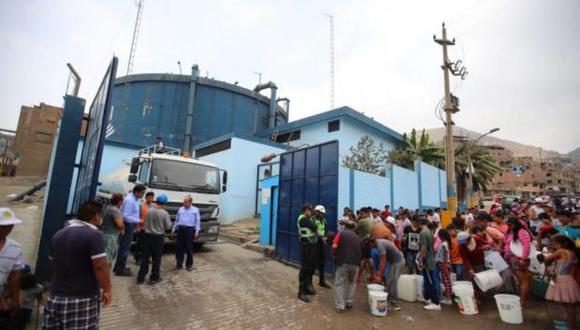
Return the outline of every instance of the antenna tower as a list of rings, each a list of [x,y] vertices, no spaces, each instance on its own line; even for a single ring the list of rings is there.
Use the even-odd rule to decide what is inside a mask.
[[[334,105],[335,72],[334,46],[334,17],[328,13],[327,15],[329,19],[330,29],[330,40],[329,44],[330,50],[330,108],[333,109]]]
[[[138,5],[137,3],[138,8],[137,13],[134,29],[130,52],[128,65],[127,68],[127,75],[130,75],[132,72],[134,63],[134,59],[136,50],[137,43],[140,27],[142,17],[142,13],[144,2],[144,0],[139,0]]]

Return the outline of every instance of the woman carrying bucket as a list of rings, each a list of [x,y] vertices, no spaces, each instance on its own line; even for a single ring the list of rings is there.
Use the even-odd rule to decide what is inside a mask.
[[[525,228],[517,217],[508,217],[509,232],[504,239],[504,257],[512,267],[515,272],[518,279],[520,290],[520,302],[523,308],[525,307],[531,288],[532,275],[528,268],[530,264],[530,253],[532,245],[532,234]],[[522,250],[517,256],[512,252],[511,247],[512,242],[521,244]]]
[[[563,235],[556,235],[552,237],[551,242],[556,250],[553,254],[545,256],[541,255],[537,258],[541,261],[556,261],[555,272],[556,277],[553,283],[548,287],[545,298],[563,304],[566,314],[568,329],[574,329],[576,320],[576,304],[580,302],[580,287],[573,277],[573,273],[578,261],[576,254],[575,242]]]

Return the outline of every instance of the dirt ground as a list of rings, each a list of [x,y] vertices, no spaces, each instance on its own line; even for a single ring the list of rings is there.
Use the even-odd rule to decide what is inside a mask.
[[[7,207],[11,209],[16,213],[17,217],[23,221],[23,224],[15,226],[9,237],[17,241],[22,244],[24,261],[31,265],[35,265],[38,246],[41,228],[41,217],[43,205],[44,189],[36,193],[35,195],[23,202],[12,203],[7,201],[8,195],[21,193],[42,180],[42,178],[36,177],[20,177],[0,177],[0,207]]]

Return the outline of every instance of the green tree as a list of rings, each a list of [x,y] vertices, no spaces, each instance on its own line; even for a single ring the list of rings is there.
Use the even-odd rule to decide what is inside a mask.
[[[356,146],[351,146],[349,150],[350,154],[343,157],[342,164],[345,167],[364,172],[385,176],[385,166],[387,159],[387,153],[383,143],[376,145],[374,140],[370,136],[366,135],[359,140]]]
[[[473,165],[474,171],[474,191],[481,190],[485,191],[488,185],[501,170],[495,162],[493,158],[485,149],[470,142],[455,144],[455,167],[456,177],[459,199],[464,199],[468,174],[468,160],[470,156]],[[442,147],[430,141],[429,135],[423,130],[418,138],[416,129],[412,129],[410,135],[404,134],[405,145],[390,151],[388,155],[388,161],[393,164],[407,168],[412,169],[416,159],[441,169],[445,169],[445,149]]]
[[[469,179],[468,169],[470,157],[473,166],[473,191],[486,191],[489,184],[497,174],[501,172],[501,168],[496,163],[492,156],[488,153],[486,149],[478,145],[468,142],[457,144],[455,150],[455,166],[457,178],[458,192],[458,199],[463,200],[466,195],[467,180]]]
[[[430,137],[423,129],[419,137],[417,136],[417,132],[414,128],[408,136],[405,132],[403,136],[405,144],[401,147],[391,150],[388,155],[388,161],[393,164],[407,168],[412,169],[416,160],[418,160],[440,168],[445,168],[445,153],[443,148],[430,141]]]

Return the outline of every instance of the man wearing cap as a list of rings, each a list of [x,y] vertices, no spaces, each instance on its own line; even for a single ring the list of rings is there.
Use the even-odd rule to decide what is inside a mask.
[[[575,241],[577,248],[580,247],[580,228],[575,227],[574,222],[575,214],[568,210],[559,210],[558,213],[561,227],[557,229],[561,232],[560,233],[570,238]]]
[[[317,205],[314,210],[315,210],[315,215],[313,218],[314,223],[317,227],[318,244],[317,245],[317,258],[319,274],[319,286],[326,288],[331,288],[326,282],[324,278],[325,269],[326,253],[325,253],[328,235],[327,224],[325,217],[326,211],[324,205]]]
[[[301,265],[299,275],[299,286],[298,299],[304,302],[310,302],[308,295],[314,295],[316,293],[312,285],[312,277],[315,271],[317,246],[318,240],[317,232],[318,228],[312,220],[312,210],[310,205],[305,205],[302,207],[302,211],[297,220],[297,226],[301,251]]]
[[[143,284],[146,276],[149,272],[149,267],[150,259],[152,259],[152,267],[151,274],[149,278],[149,284],[155,284],[161,282],[160,271],[164,240],[164,236],[166,232],[172,229],[172,225],[169,213],[163,208],[167,203],[168,199],[167,195],[163,194],[156,197],[155,207],[149,210],[145,218],[142,236],[142,255],[139,273],[137,279],[137,284]]]
[[[20,244],[8,237],[14,226],[14,225],[23,223],[15,215],[13,211],[7,208],[0,208],[0,295],[4,296],[6,292],[2,292],[2,288],[7,284],[8,295],[9,299],[9,311],[4,311],[0,310],[0,315],[7,314],[10,318],[14,318],[17,314],[19,309],[20,277],[20,270],[22,263],[22,249]]]
[[[54,270],[52,282],[50,288],[50,295],[44,307],[43,329],[99,329],[100,304],[107,305],[111,303],[112,295],[112,289],[110,273],[103,236],[96,226],[101,225],[102,204],[92,201],[87,201],[81,205],[77,213],[78,219],[70,220],[67,226],[59,231],[53,236],[50,247]]]

